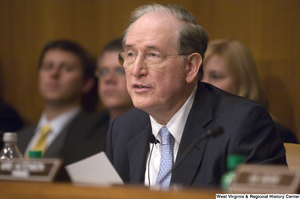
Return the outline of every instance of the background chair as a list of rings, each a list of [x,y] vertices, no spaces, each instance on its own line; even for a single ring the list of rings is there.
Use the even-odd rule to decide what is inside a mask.
[[[284,143],[285,149],[286,149],[286,153],[287,163],[290,170],[300,170],[300,144],[288,143]]]

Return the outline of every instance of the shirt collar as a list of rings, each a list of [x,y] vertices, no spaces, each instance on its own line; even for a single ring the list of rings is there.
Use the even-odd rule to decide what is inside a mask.
[[[44,111],[42,114],[38,124],[37,129],[38,129],[42,128],[45,124],[49,124],[52,130],[52,132],[59,132],[64,128],[66,124],[68,124],[70,120],[74,118],[81,110],[81,106],[77,106],[61,114],[50,121],[48,121],[47,116],[47,115]]]
[[[188,116],[194,101],[195,95],[197,89],[197,85],[196,85],[191,94],[185,103],[169,121],[166,126],[174,138],[177,143],[180,143],[183,132],[187,118]],[[159,130],[164,126],[156,122],[152,116],[150,116],[151,125],[153,134],[156,138],[156,139],[160,140],[160,136],[158,136],[159,132]]]

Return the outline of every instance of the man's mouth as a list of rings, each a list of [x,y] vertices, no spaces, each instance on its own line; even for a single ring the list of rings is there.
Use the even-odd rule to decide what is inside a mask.
[[[151,87],[141,84],[133,84],[133,89],[135,89],[135,91],[142,92],[148,91],[150,88]]]

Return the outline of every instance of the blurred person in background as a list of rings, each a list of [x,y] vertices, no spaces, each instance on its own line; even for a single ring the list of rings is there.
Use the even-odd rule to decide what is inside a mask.
[[[79,123],[71,127],[72,133],[67,134],[67,141],[66,146],[64,149],[65,164],[69,164],[80,160],[105,150],[106,137],[110,122],[115,118],[121,115],[131,108],[133,107],[132,101],[127,91],[124,67],[119,64],[118,59],[118,54],[123,51],[122,42],[122,38],[118,38],[110,42],[103,48],[102,52],[99,56],[97,64],[96,76],[98,79],[98,93],[100,100],[100,102],[103,106],[104,110],[95,113],[91,113],[83,116]],[[80,126],[86,126],[85,131],[79,131]]]
[[[128,93],[126,83],[125,70],[123,66],[119,64],[118,58],[118,54],[123,51],[122,42],[122,37],[113,41],[106,46],[101,54],[98,59],[97,76],[99,81],[98,84],[98,89],[99,97],[103,105],[109,113],[110,119],[113,119],[122,114],[128,110],[133,107],[132,101]]]
[[[223,90],[252,100],[266,107],[267,107],[267,102],[258,73],[254,59],[249,49],[245,45],[238,41],[233,39],[218,39],[210,42],[206,51],[203,68],[203,76],[202,81],[213,85]],[[283,141],[283,142],[298,143],[298,142],[294,134],[288,129],[277,121],[275,117],[271,115],[274,121],[276,129],[279,133]]]
[[[87,112],[95,110],[98,100],[94,74],[96,66],[96,61],[81,45],[74,41],[64,39],[51,41],[45,45],[41,53],[38,65],[38,80],[39,90],[44,103],[44,109],[40,118],[37,124],[24,127],[19,131],[18,146],[21,152],[27,157],[30,150],[42,150],[42,157],[47,157],[64,158],[62,154],[65,144],[66,136],[74,124],[78,123],[83,115]]]
[[[23,120],[16,110],[6,103],[4,103],[1,99],[0,101],[0,150],[3,146],[3,140],[2,140],[4,131],[5,132],[15,132],[20,129],[23,125],[24,124]]]
[[[9,105],[0,100],[0,131],[5,132],[14,132],[23,127],[23,121],[21,117],[16,110]]]

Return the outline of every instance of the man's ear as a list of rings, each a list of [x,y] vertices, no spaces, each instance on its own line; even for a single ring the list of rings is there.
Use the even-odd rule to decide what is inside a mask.
[[[186,67],[187,71],[186,82],[189,83],[193,82],[198,76],[198,72],[200,69],[200,67],[202,62],[202,58],[200,54],[198,53],[193,53],[187,57],[187,63]]]
[[[85,81],[84,79],[84,84],[82,90],[83,94],[85,94],[89,92],[91,90],[95,83],[95,79],[91,77],[88,77]]]

